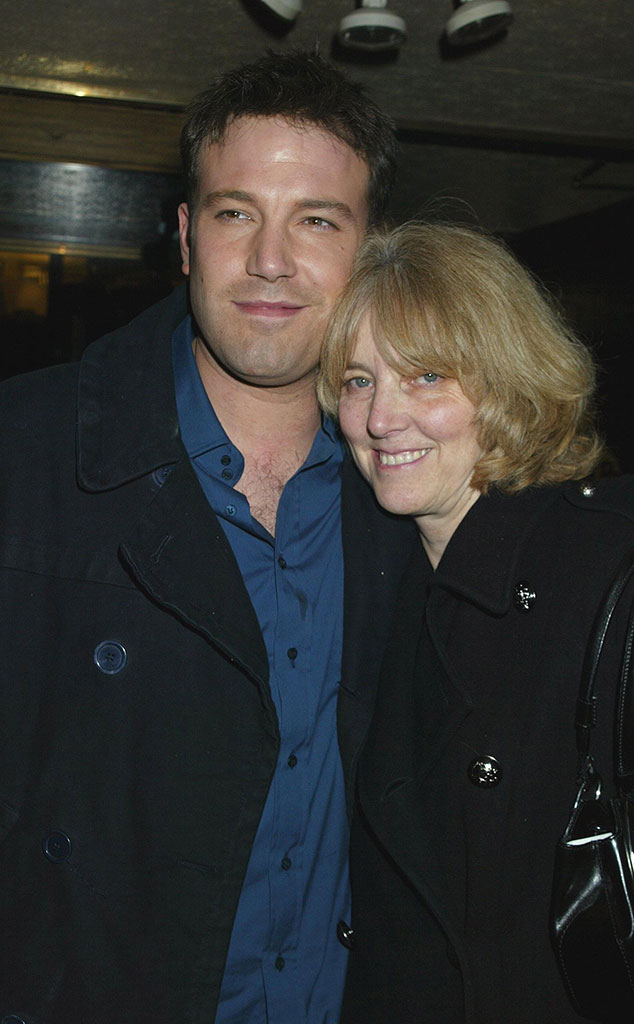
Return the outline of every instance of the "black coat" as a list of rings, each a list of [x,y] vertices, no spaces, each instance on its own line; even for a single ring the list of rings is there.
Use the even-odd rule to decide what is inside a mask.
[[[229,544],[205,498],[179,438],[171,365],[170,333],[187,311],[182,293],[176,293],[126,327],[89,347],[80,365],[59,367],[8,382],[1,392],[0,542],[1,662],[0,731],[0,1020],[11,1013],[30,1024],[141,1024],[212,1024],[237,899],[279,749],[278,723],[268,684],[268,666],[263,638]],[[415,537],[380,511],[348,465],[344,470],[345,648],[340,708],[340,739],[347,782],[368,719],[373,685],[397,578]]]
[[[555,845],[566,824],[575,789],[576,758],[573,720],[586,638],[606,583],[623,553],[634,545],[634,479],[605,480],[590,490],[577,484],[534,490],[507,499],[495,493],[476,502],[456,532],[434,574],[421,549],[404,578],[382,671],[375,715],[358,767],[359,798],[352,839],[353,922],[357,949],[351,954],[343,1017],[345,1024],[558,1024],[580,1021],[569,1005],[549,943],[548,916]],[[598,764],[611,783],[612,702],[626,609],[619,609],[607,643],[598,689],[600,696],[596,743]]]

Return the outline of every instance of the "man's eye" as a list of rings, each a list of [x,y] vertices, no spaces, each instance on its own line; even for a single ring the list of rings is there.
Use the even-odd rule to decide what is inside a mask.
[[[305,219],[305,223],[317,228],[328,229],[336,229],[336,225],[332,222],[321,217],[316,216],[312,216]]]
[[[234,220],[250,219],[248,214],[238,210],[222,210],[218,212],[217,216],[219,219]]]

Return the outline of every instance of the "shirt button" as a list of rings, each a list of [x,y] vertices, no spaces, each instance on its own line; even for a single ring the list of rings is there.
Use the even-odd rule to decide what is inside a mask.
[[[284,857],[281,862],[281,866],[282,870],[287,871],[292,867],[292,860],[288,857]]]
[[[297,657],[298,653],[297,649],[294,647],[290,647],[287,651],[287,655],[290,661],[294,662]]]
[[[235,516],[237,511],[236,506],[232,505],[227,505],[226,508],[226,512],[229,517],[233,517]]]
[[[275,968],[279,971],[283,970],[285,966],[285,959],[281,956],[277,956],[274,963]]]
[[[294,753],[289,756],[288,761],[288,767],[293,768],[297,765],[298,761],[297,757]]]
[[[223,466],[228,466],[231,462],[231,458],[230,456],[226,454],[222,456],[220,461]]]
[[[53,863],[61,863],[68,860],[72,852],[72,843],[70,837],[62,831],[54,830],[42,840],[42,848],[47,859]]]
[[[122,670],[125,666],[127,661],[127,653],[125,648],[120,642],[112,640],[100,642],[95,649],[93,657],[96,665],[100,671],[106,674],[116,674]]]
[[[344,921],[340,920],[337,925],[337,937],[340,943],[346,948],[350,950],[354,948],[355,942],[354,930]]]
[[[232,470],[226,468],[222,470],[221,475],[223,479],[228,480],[232,480],[234,475]]]
[[[283,556],[279,556],[277,560],[278,561],[278,565],[281,569],[285,569],[287,567],[287,563]]]

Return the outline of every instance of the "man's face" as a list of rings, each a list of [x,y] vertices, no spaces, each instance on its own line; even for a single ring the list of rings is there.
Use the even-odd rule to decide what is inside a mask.
[[[242,118],[231,125],[222,143],[203,147],[199,160],[198,200],[192,213],[184,203],[178,210],[183,271],[190,276],[190,299],[203,343],[203,357],[241,381],[266,387],[292,384],[314,377],[326,323],[335,300],[349,276],[353,259],[367,225],[368,167],[346,144],[315,127],[296,126],[275,118]]]

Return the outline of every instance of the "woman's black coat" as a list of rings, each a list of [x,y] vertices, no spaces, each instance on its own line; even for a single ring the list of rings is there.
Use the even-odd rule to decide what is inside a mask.
[[[351,956],[343,1020],[347,1024],[559,1024],[580,1020],[570,1007],[549,945],[548,918],[554,847],[565,826],[574,793],[576,762],[573,720],[585,642],[605,585],[624,552],[634,544],[634,480],[622,477],[586,487],[576,484],[528,491],[513,498],[494,493],[477,501],[454,535],[434,574],[421,549],[405,577],[384,662],[373,722],[359,763],[358,800],[352,851],[353,906],[356,947]],[[599,714],[596,745],[599,766],[610,779],[611,697],[619,660],[623,616],[620,610],[608,639],[599,685]]]

